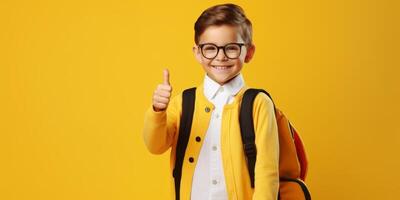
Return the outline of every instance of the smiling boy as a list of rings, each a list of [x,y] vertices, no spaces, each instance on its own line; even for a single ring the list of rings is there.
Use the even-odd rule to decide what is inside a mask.
[[[192,49],[196,59],[201,65],[205,71],[204,82],[197,87],[195,107],[190,137],[184,156],[179,194],[174,194],[174,199],[181,199],[204,200],[208,199],[269,200],[276,200],[279,187],[279,150],[278,133],[273,104],[270,98],[262,93],[258,94],[254,102],[253,113],[257,153],[255,168],[255,188],[251,187],[239,126],[239,108],[244,92],[248,88],[241,73],[244,63],[249,63],[255,53],[255,47],[252,41],[252,25],[245,15],[242,8],[233,4],[224,4],[211,7],[202,13],[195,23],[195,45]],[[146,111],[143,135],[145,143],[151,153],[160,154],[171,148],[171,172],[174,168],[176,148],[179,131],[180,118],[182,113],[182,94],[179,94],[171,99],[172,88],[169,82],[169,71],[164,70],[164,82],[157,87],[154,93],[152,106]],[[171,175],[171,183],[173,186],[173,179]]]

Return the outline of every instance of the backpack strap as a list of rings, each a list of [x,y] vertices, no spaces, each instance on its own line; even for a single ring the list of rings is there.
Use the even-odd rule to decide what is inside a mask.
[[[311,195],[306,185],[301,179],[297,179],[285,177],[280,177],[280,181],[283,182],[292,182],[297,183],[300,187],[304,195],[304,199],[307,200],[311,200]],[[280,199],[279,197],[278,200]]]
[[[190,88],[183,91],[182,102],[182,111],[179,130],[178,141],[176,149],[175,162],[175,166],[173,171],[173,175],[175,184],[175,199],[178,200],[180,199],[180,187],[182,171],[182,167],[186,149],[190,134],[191,130],[193,115],[194,111],[195,99],[196,87]]]
[[[246,90],[243,97],[240,110],[239,116],[239,120],[242,140],[243,145],[247,160],[248,169],[250,177],[251,183],[251,187],[254,188],[254,175],[256,159],[257,151],[255,144],[255,134],[253,122],[253,106],[255,98],[259,92],[262,92],[269,96],[272,99],[268,92],[264,90],[260,89],[255,89],[251,88]],[[275,105],[274,108],[275,110]]]
[[[239,119],[242,141],[244,147],[244,151],[247,158],[247,162],[251,183],[251,187],[254,188],[254,179],[255,173],[254,175],[256,159],[257,152],[255,144],[255,134],[253,120],[253,107],[254,101],[259,92],[263,92],[273,101],[269,93],[261,89],[257,89],[251,88],[246,90],[242,99],[242,101],[239,115]],[[298,184],[303,192],[305,200],[311,200],[311,196],[309,191],[307,187],[304,182],[298,179],[294,179],[285,177],[280,177],[280,182],[293,182]],[[279,190],[278,196],[278,200],[282,198]],[[293,128],[291,131],[293,137],[293,132],[297,135]],[[274,111],[276,115],[276,108],[274,102]],[[289,124],[291,129],[292,129],[290,122]]]

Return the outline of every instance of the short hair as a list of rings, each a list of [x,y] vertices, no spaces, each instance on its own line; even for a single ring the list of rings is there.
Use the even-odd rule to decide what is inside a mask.
[[[252,43],[252,24],[245,14],[243,9],[239,6],[234,4],[229,3],[227,4],[222,4],[213,6],[205,10],[199,17],[195,23],[194,27],[195,33],[195,42],[197,46],[199,43],[199,39],[202,33],[209,27],[214,25],[218,26],[223,25],[229,25],[238,27],[240,36],[241,36],[247,46],[250,46]]]

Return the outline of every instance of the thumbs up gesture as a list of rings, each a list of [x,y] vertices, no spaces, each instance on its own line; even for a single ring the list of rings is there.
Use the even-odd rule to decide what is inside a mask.
[[[167,107],[170,100],[172,89],[172,88],[169,81],[169,73],[168,69],[164,69],[163,74],[163,83],[158,85],[153,95],[153,107],[154,111],[158,112],[161,111],[166,110]]]

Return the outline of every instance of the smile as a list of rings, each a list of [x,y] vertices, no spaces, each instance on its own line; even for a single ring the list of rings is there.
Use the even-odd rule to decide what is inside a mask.
[[[210,66],[218,70],[224,70],[232,67],[234,65],[222,66],[212,65]]]

